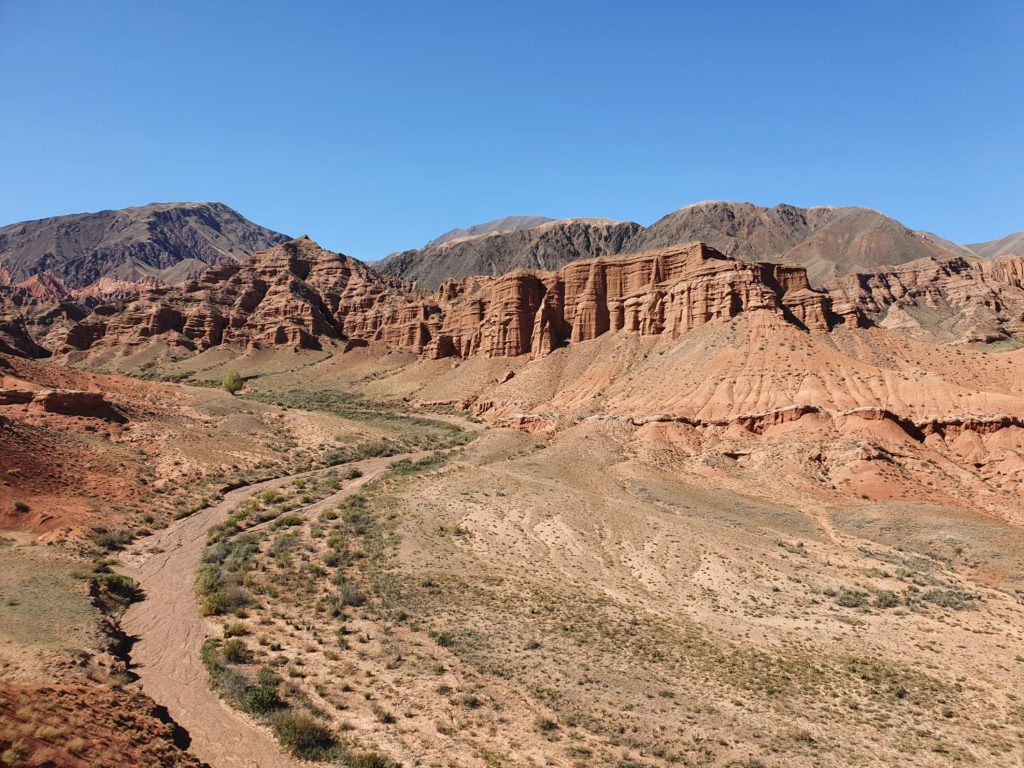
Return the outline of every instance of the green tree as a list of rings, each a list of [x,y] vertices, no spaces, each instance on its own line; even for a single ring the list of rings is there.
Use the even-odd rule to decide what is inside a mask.
[[[243,384],[243,379],[237,371],[231,371],[224,377],[222,385],[223,389],[229,393],[234,394],[242,388]]]

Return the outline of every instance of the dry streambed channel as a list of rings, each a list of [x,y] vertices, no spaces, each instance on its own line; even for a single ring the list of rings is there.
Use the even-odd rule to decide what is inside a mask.
[[[134,640],[130,653],[132,670],[138,677],[144,692],[167,711],[176,724],[187,733],[190,751],[215,768],[290,768],[308,764],[284,752],[269,729],[222,701],[210,687],[200,651],[207,636],[206,624],[200,614],[194,585],[210,527],[224,522],[238,505],[260,492],[283,487],[298,478],[311,477],[338,469],[333,467],[280,477],[229,491],[219,503],[174,522],[170,526],[134,543],[123,555],[120,572],[137,580],[146,597],[128,608],[122,620],[123,631]],[[417,460],[433,454],[429,450],[349,462],[343,468],[361,472],[361,476],[346,481],[341,489],[322,499],[292,511],[295,515],[312,516],[338,503],[383,474],[393,464],[404,459]],[[474,432],[482,427],[459,419],[458,424]],[[454,417],[438,417],[440,421],[454,422]]]

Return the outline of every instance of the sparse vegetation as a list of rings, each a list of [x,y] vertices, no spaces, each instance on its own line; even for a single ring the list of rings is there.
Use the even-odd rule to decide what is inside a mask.
[[[244,384],[243,379],[237,371],[230,371],[225,376],[222,382],[222,388],[227,392],[231,394],[235,394],[240,391]]]
[[[335,758],[338,745],[336,738],[329,728],[321,721],[306,713],[289,711],[281,714],[272,720],[274,732],[283,746],[300,759],[316,761],[326,761]]]

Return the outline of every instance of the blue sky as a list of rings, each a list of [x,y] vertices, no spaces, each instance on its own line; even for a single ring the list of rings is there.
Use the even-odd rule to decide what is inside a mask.
[[[227,2],[56,2],[52,0],[0,0],[0,222],[170,200],[221,200],[259,223],[368,260],[420,244],[444,230],[505,215],[600,216],[649,222],[683,205],[706,199],[868,206],[959,241],[987,240],[1024,227],[1024,3],[1018,2],[630,2]]]

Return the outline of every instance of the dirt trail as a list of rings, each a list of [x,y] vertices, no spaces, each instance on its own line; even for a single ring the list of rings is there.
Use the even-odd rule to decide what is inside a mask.
[[[194,581],[209,527],[225,520],[238,504],[261,490],[283,486],[295,478],[330,471],[325,469],[273,479],[228,492],[220,503],[177,521],[169,527],[135,543],[123,556],[124,566],[120,571],[140,581],[146,599],[129,607],[121,623],[126,634],[137,639],[131,650],[132,669],[139,676],[144,692],[167,709],[172,718],[189,733],[191,751],[215,768],[297,768],[307,764],[290,757],[281,749],[270,731],[221,701],[209,687],[206,671],[200,660],[200,650],[206,634],[194,590]],[[297,513],[314,514],[352,494],[385,471],[395,460],[416,459],[432,454],[429,450],[371,459],[344,465],[362,470],[362,477],[345,482],[342,489],[329,497],[302,508]],[[460,421],[460,425],[476,432],[481,426]]]

